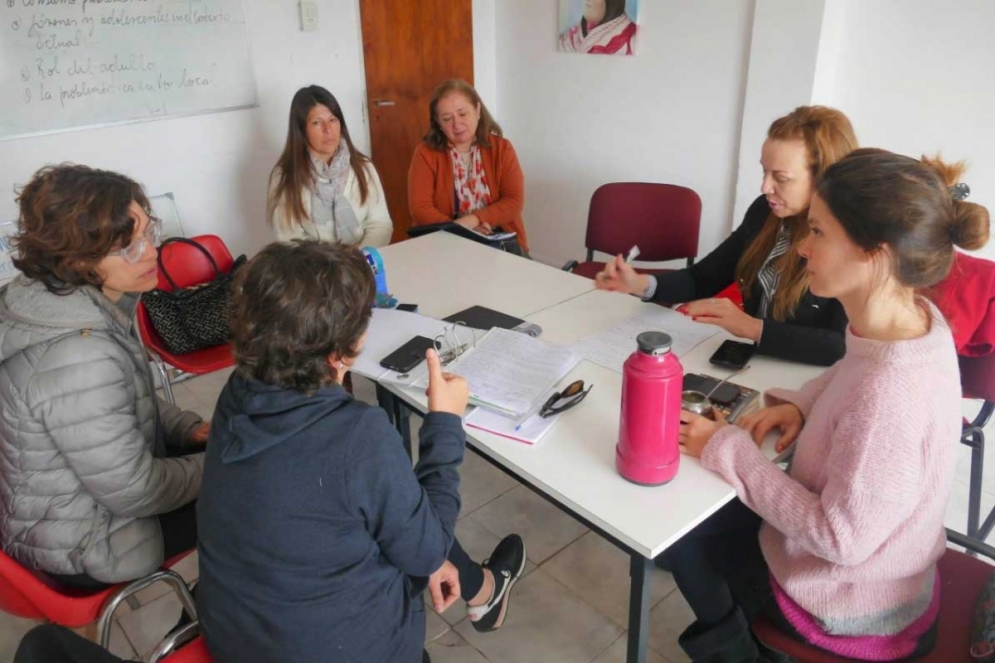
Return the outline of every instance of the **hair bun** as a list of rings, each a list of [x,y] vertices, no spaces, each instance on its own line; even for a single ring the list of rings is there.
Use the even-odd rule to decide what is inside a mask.
[[[954,201],[954,218],[950,230],[952,242],[958,247],[968,250],[976,250],[982,248],[989,241],[990,227],[990,216],[988,210],[980,205],[963,201]]]

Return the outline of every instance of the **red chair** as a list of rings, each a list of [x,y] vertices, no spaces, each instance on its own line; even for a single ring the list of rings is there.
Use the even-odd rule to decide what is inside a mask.
[[[100,638],[99,644],[105,648],[109,646],[112,618],[120,604],[137,592],[158,582],[164,582],[177,594],[184,608],[192,618],[196,619],[196,607],[187,585],[180,575],[169,568],[194,551],[190,550],[165,561],[163,568],[150,575],[128,583],[121,583],[92,593],[63,587],[43,573],[27,569],[0,550],[0,610],[19,617],[42,620],[70,628],[82,627],[97,621]]]
[[[960,441],[972,449],[967,535],[983,542],[995,527],[995,507],[989,513],[982,524],[981,517],[982,482],[985,441],[984,429],[995,410],[995,263],[957,251],[949,276],[935,287],[930,295],[943,313],[951,327],[959,359],[963,398],[983,400],[981,410],[972,422],[964,421]]]
[[[691,189],[676,185],[652,183],[620,182],[602,185],[594,193],[590,203],[585,245],[587,251],[586,260],[578,264],[574,261],[568,264],[569,271],[591,279],[603,269],[605,262],[594,261],[594,252],[598,251],[613,256],[620,254],[625,255],[634,245],[640,248],[639,261],[660,262],[684,258],[690,267],[698,251],[701,205],[700,197]],[[640,270],[644,273],[660,273],[671,270]]]
[[[995,411],[995,353],[982,356],[966,356],[962,355],[958,357],[961,374],[962,396],[968,399],[978,399],[983,401],[981,409],[972,422],[964,422],[961,439],[962,443],[970,447],[972,451],[968,512],[967,535],[982,541],[987,539],[995,525],[995,506],[981,523],[981,500],[983,488],[982,484],[984,465],[985,436],[984,431]]]
[[[925,656],[914,660],[923,663],[969,663],[975,660],[970,655],[972,619],[976,601],[984,584],[995,572],[995,567],[964,553],[948,548],[938,563],[941,582],[941,601],[936,645],[933,650]],[[779,630],[768,620],[760,618],[751,625],[754,634],[766,647],[791,657],[801,663],[848,663],[853,660],[833,655],[800,642]],[[948,542],[955,544],[985,555],[995,560],[995,549],[968,537],[948,530]]]
[[[194,621],[171,634],[159,644],[149,657],[148,663],[211,663],[212,659],[202,636],[199,635],[199,623]]]
[[[143,304],[139,304],[137,314],[138,327],[145,346],[154,355],[154,363],[160,375],[164,393],[168,402],[175,403],[170,385],[169,373],[165,364],[195,375],[206,374],[234,365],[230,344],[215,346],[180,355],[171,353],[153,327],[149,316]],[[192,246],[180,242],[162,246],[161,253],[163,264],[178,287],[183,288],[211,281],[216,275],[214,268],[204,254]],[[234,263],[231,254],[221,239],[214,235],[201,235],[190,239],[198,242],[208,250],[222,272],[229,273]],[[165,291],[173,291],[172,287],[160,270],[158,276],[158,288]]]

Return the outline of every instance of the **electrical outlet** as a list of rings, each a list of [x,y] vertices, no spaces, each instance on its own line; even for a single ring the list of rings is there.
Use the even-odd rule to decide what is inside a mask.
[[[300,11],[301,31],[316,31],[318,27],[318,8],[315,2],[307,0],[301,0],[299,5]]]

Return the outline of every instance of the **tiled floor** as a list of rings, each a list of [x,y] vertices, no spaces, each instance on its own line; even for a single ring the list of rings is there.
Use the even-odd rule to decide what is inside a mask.
[[[620,663],[625,660],[629,578],[627,557],[606,541],[470,452],[462,468],[463,508],[456,532],[465,549],[477,560],[486,557],[502,536],[513,531],[523,534],[530,554],[525,576],[515,589],[506,625],[496,633],[478,634],[466,620],[464,607],[459,602],[440,616],[428,610],[427,647],[435,663]],[[149,588],[139,597],[137,610],[126,606],[120,609],[113,632],[112,651],[125,658],[144,658],[179,618],[180,606],[175,596],[161,588]],[[692,620],[691,612],[669,574],[656,570],[653,579],[649,642],[651,663],[680,663],[688,660],[676,643],[677,636]],[[179,405],[208,416],[229,372],[225,371],[186,381],[174,387]],[[966,522],[970,456],[963,447],[946,523],[962,532]],[[0,663],[11,661],[19,639],[34,623],[0,614]],[[995,506],[995,470],[989,469],[986,478],[983,508]],[[197,576],[196,555],[183,561],[178,569],[189,581]],[[357,396],[374,403],[372,385],[363,379],[355,380]],[[989,445],[985,466],[995,468],[995,445]],[[973,415],[970,404],[964,414]]]

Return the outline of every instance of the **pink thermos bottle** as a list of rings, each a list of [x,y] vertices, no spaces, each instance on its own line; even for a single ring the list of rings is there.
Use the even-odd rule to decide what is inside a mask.
[[[683,367],[671,350],[672,338],[663,332],[648,331],[639,334],[637,338],[638,349],[626,360],[623,369],[619,438],[616,449],[616,465],[620,474],[629,481],[643,485],[658,485],[671,481],[678,471],[680,459],[679,442],[678,438],[683,380]]]

